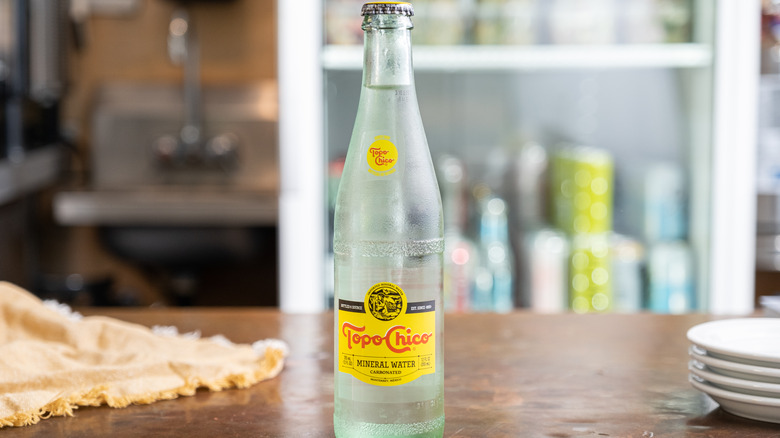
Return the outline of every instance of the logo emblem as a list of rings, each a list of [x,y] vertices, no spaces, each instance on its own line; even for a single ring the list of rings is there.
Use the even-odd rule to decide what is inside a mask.
[[[370,172],[376,175],[381,176],[390,174],[395,171],[394,167],[398,160],[398,152],[396,147],[390,140],[390,136],[379,135],[374,138],[375,141],[369,146],[366,157]]]
[[[390,321],[396,318],[405,311],[406,303],[406,298],[402,289],[393,283],[385,282],[378,283],[371,287],[367,293],[365,300],[366,309],[377,319],[383,321]]]

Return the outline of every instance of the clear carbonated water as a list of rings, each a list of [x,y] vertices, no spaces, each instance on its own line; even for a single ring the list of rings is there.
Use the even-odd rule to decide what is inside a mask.
[[[397,242],[357,242],[352,246],[341,241],[340,248],[344,252],[336,255],[337,297],[362,302],[366,290],[378,281],[390,281],[402,287],[411,301],[436,300],[437,322],[436,373],[425,375],[403,385],[386,387],[365,383],[346,373],[336,371],[334,390],[335,398],[334,425],[337,437],[442,437],[444,424],[442,335],[441,270],[443,242],[440,238],[426,241],[416,241],[405,244]],[[338,324],[336,321],[336,344],[334,348],[338,346]],[[338,363],[333,364],[338,371]]]

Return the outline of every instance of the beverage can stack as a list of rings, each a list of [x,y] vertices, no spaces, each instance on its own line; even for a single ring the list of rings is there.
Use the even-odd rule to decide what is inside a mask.
[[[687,193],[686,182],[683,171],[679,166],[666,163],[659,163],[648,168],[645,174],[645,235],[649,246],[648,265],[649,291],[648,308],[652,311],[660,313],[685,313],[696,309],[694,259],[692,250],[687,240],[688,221],[686,208],[687,202]]]
[[[569,304],[574,311],[579,313],[608,311],[612,309],[613,303],[609,236],[612,229],[613,203],[613,158],[607,151],[591,147],[578,146],[562,148],[554,154],[552,162],[551,204],[553,224],[570,236],[572,243],[569,261]]]

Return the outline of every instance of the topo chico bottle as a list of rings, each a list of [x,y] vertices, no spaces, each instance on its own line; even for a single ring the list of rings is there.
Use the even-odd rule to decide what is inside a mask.
[[[410,34],[413,11],[411,4],[403,2],[371,2],[362,7],[364,37],[364,74],[358,110],[337,198],[334,220],[335,284],[335,395],[334,427],[336,437],[442,437],[444,425],[443,388],[443,318],[442,295],[443,231],[441,199],[417,103],[413,77]]]

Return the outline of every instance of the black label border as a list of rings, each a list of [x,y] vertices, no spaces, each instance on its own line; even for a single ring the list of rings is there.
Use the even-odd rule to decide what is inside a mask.
[[[430,312],[435,311],[435,300],[428,300],[430,301],[411,302],[407,303],[406,313],[409,314]],[[337,310],[358,313],[366,313],[364,302],[346,300],[338,299],[339,305]]]
[[[406,314],[431,312],[435,311],[435,300],[428,300],[430,301],[411,302],[407,304]]]
[[[345,300],[339,299],[339,305],[338,310],[343,311],[347,311],[357,313],[365,313],[364,302]]]

